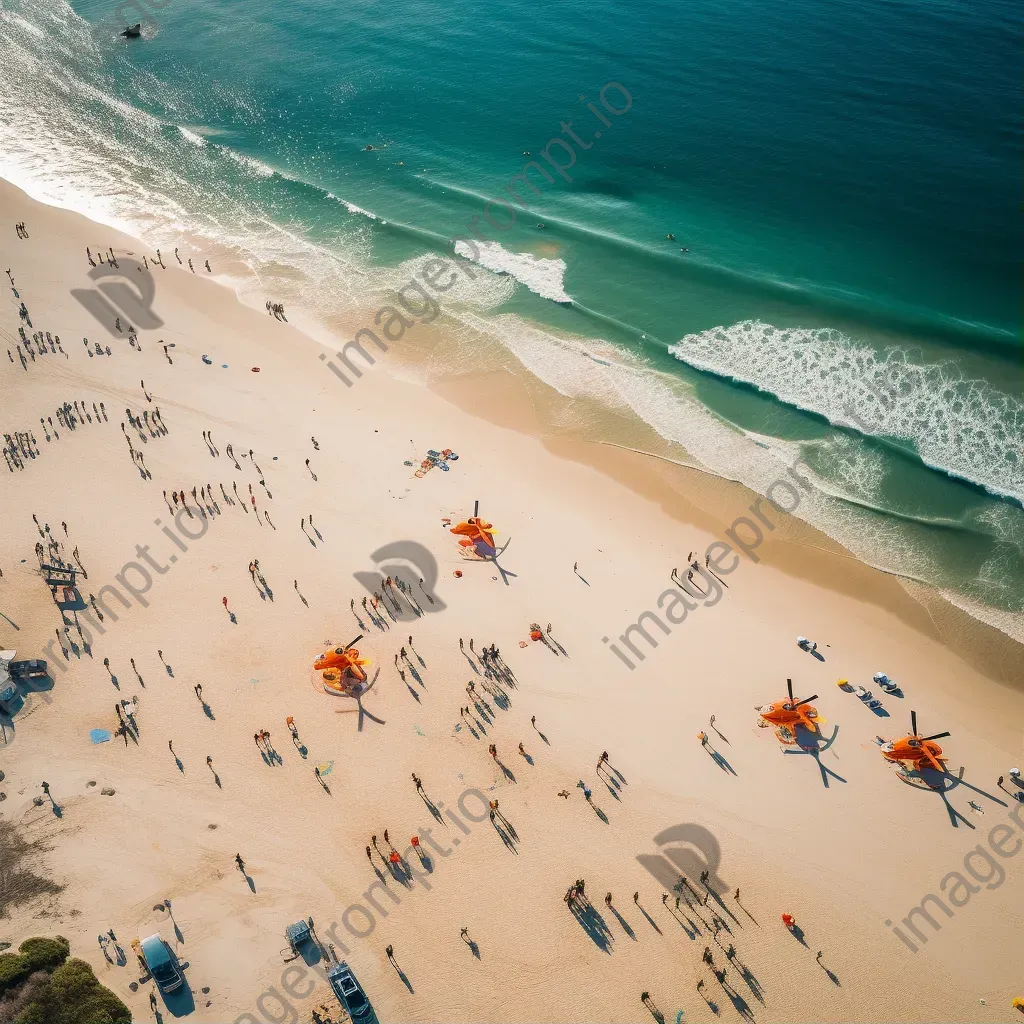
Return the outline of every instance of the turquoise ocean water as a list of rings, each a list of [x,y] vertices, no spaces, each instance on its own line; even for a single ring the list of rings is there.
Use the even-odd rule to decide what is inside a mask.
[[[449,330],[491,338],[563,394],[593,396],[638,415],[708,469],[762,491],[798,456],[812,467],[816,490],[797,513],[874,564],[934,585],[971,613],[1024,639],[1024,421],[1020,321],[1020,10],[1008,0],[849,0],[825,6],[802,0],[558,3],[404,0],[331,4],[310,0],[168,0],[120,13],[105,0],[0,0],[0,173],[36,196],[140,233],[157,246],[228,247],[252,272],[237,288],[251,302],[282,294],[330,324],[450,247],[474,219],[487,242],[468,253],[488,267],[444,298]],[[514,184],[529,207],[495,204],[528,161],[537,191]],[[115,30],[140,19],[145,38],[128,43]]]

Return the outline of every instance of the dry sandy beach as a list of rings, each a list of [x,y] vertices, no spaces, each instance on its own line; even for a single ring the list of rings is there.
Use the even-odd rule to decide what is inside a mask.
[[[142,1021],[157,1020],[129,942],[158,930],[185,964],[197,1022],[305,1022],[324,1004],[329,1018],[343,1018],[319,969],[286,964],[285,926],[313,916],[320,938],[348,961],[382,1021],[1006,1021],[1023,993],[1024,805],[996,783],[1021,759],[1022,649],[994,631],[856,560],[765,501],[766,526],[752,556],[716,550],[726,587],[665,628],[620,637],[646,610],[679,616],[682,593],[665,597],[688,552],[753,536],[737,520],[759,498],[740,487],[637,453],[545,431],[558,397],[497,366],[423,387],[416,372],[430,355],[399,342],[348,389],[319,358],[330,349],[292,325],[242,305],[202,269],[216,255],[182,250],[196,274],[163,251],[164,271],[142,241],[41,204],[0,182],[0,434],[34,431],[39,454],[14,473],[0,465],[0,647],[48,660],[52,682],[6,723],[0,820],[36,847],[22,865],[63,888],[25,900],[6,882],[2,939],[61,933]],[[107,593],[103,627],[65,661],[54,631],[62,624],[32,549],[41,540],[33,514],[70,553],[77,546],[85,600],[111,584],[127,595],[128,608]],[[71,289],[93,289],[85,252],[114,249],[126,283],[151,278],[160,326],[139,329],[139,350],[84,310]],[[368,592],[353,574],[375,570],[373,552],[400,541],[429,581],[430,560],[438,567],[433,604],[414,588],[423,614],[377,628],[361,610]],[[942,741],[952,775],[964,780],[942,795],[903,783],[876,743],[908,732],[912,707],[926,733],[951,731]],[[754,708],[786,696],[814,694],[831,742],[819,755],[786,752]],[[361,703],[323,693],[312,661],[327,648],[364,633],[359,650],[377,681]],[[464,559],[450,530],[475,504],[508,545],[499,567]],[[18,327],[59,335],[65,352],[18,362]],[[414,869],[408,887],[364,849],[385,832]],[[136,697],[138,736],[93,743],[90,731],[118,728],[115,703]],[[73,432],[54,413],[65,402],[104,403],[109,421],[80,423]],[[459,453],[450,470],[412,476],[428,448]],[[843,677],[880,695],[890,717],[880,717],[835,682]],[[510,675],[486,679],[475,651],[495,644]],[[671,887],[681,870],[702,899],[701,869],[711,871],[708,903],[684,889],[679,910]],[[158,408],[166,429],[144,438],[125,421]],[[196,517],[174,519],[161,493],[185,490]],[[96,936],[112,929],[127,964],[109,963]],[[882,669],[902,685],[905,698],[884,696],[870,681]],[[565,892],[579,878],[593,904],[573,914]],[[551,623],[552,644],[529,642],[530,622]],[[247,569],[255,558],[273,596],[263,596]],[[213,485],[206,519],[190,491]],[[409,848],[413,835],[423,838],[429,872]],[[815,639],[822,659],[799,650],[798,635]],[[266,754],[253,739],[264,728],[279,758]],[[45,440],[39,418],[52,417],[60,439]],[[488,817],[494,799],[512,828]],[[82,338],[111,347],[89,357]],[[443,317],[429,336],[444,345]],[[144,453],[144,477],[127,449]]]

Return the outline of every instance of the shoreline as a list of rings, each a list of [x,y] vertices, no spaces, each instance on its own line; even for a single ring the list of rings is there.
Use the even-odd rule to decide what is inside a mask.
[[[821,528],[794,516],[788,532],[802,535],[799,543],[831,551],[841,550],[850,558],[882,574],[906,581],[909,595],[932,615],[937,615],[954,630],[957,644],[966,644],[971,657],[982,657],[995,666],[1008,662],[1012,665],[1016,656],[1024,656],[1024,638],[1014,633],[1024,627],[1020,614],[983,604],[953,591],[947,598],[941,586],[856,554]],[[330,350],[352,345],[353,335],[359,345],[361,335],[372,332],[374,304],[352,308],[346,315],[333,315],[328,323],[316,317],[315,311],[299,308],[291,314],[291,324],[328,351],[319,356],[324,365],[344,382],[346,378],[336,366]],[[388,372],[386,364],[391,361],[393,374],[401,366],[418,370],[424,359],[430,359],[435,348],[444,346],[436,340],[443,329],[443,322],[414,319],[419,315],[410,311],[415,337],[392,341],[386,352],[373,349],[369,340],[362,341],[363,351],[369,353],[370,361],[360,360],[346,387],[351,388],[363,377],[381,370]],[[668,454],[681,451],[679,444],[665,439],[649,424],[634,413],[627,414],[623,423],[617,410],[605,409],[605,416],[597,415],[594,430],[607,432],[609,424],[618,423],[617,432],[621,437],[635,436],[639,432],[655,441],[644,455],[683,466],[687,465]],[[229,270],[213,274],[212,280],[219,286],[227,289],[238,302],[250,309],[260,309],[252,294],[256,280],[230,249],[225,247],[223,254],[229,260]],[[72,214],[100,227],[107,226],[138,241],[139,246],[148,244],[141,236],[119,227],[90,219],[89,215],[74,208],[36,199],[19,186],[6,182],[32,200]],[[736,500],[743,505],[742,494],[758,494],[755,488],[712,468],[692,464],[692,469],[725,485],[739,488]],[[446,258],[428,254],[425,266],[450,263],[454,268],[468,263],[467,276],[473,277],[484,269],[476,260],[461,259],[451,252]],[[508,368],[509,359],[531,376],[531,391],[554,391],[511,353],[497,353],[497,362]],[[435,393],[442,393],[448,379],[458,381],[464,374],[452,368],[436,382]],[[429,299],[444,318],[443,297]],[[503,423],[517,430],[530,430],[522,423]],[[473,413],[471,400],[461,400],[461,407]],[[374,278],[374,268],[360,271],[368,279]],[[874,510],[888,520],[893,515],[884,510]],[[601,444],[616,445],[621,441],[604,439]],[[423,288],[413,275],[409,285]],[[424,298],[422,314],[426,316],[428,299]],[[496,364],[482,369],[484,373],[497,369]],[[1005,628],[993,622],[1003,617]],[[931,467],[931,472],[946,473],[942,469]],[[624,447],[640,452],[635,446],[620,444]],[[377,272],[390,274],[395,268]],[[580,438],[597,442],[600,438]],[[970,485],[984,490],[981,484]],[[588,397],[587,404],[596,404]]]

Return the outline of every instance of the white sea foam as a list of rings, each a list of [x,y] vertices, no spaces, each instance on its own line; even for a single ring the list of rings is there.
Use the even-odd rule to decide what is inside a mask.
[[[346,208],[349,213],[366,217],[374,221],[378,220],[376,215],[352,203],[337,196],[332,193],[328,192],[326,197],[339,203]]]
[[[820,414],[832,422],[867,434],[910,440],[924,463],[988,488],[991,492],[1024,500],[1024,403],[984,381],[966,378],[956,364],[945,362],[928,365],[914,361],[895,347],[880,353],[832,329],[782,329],[755,320],[688,335],[669,350],[676,358],[700,369],[748,383],[794,406]]]
[[[179,131],[183,137],[194,145],[201,147],[207,145],[206,139],[192,131],[181,126],[177,126]]]
[[[247,168],[259,177],[272,177],[276,172],[272,167],[257,159],[241,153],[225,145],[216,144],[221,151],[228,157]]]
[[[474,242],[458,241],[455,246],[455,252],[494,272],[507,274],[519,281],[536,294],[556,302],[572,302],[571,298],[564,289],[564,276],[567,268],[564,260],[539,258],[527,253],[511,252],[505,249],[497,242]]]
[[[634,356],[610,360],[594,359],[593,350],[604,344],[598,341],[565,339],[530,325],[510,313],[489,318],[469,317],[471,325],[501,342],[531,373],[566,397],[596,399],[613,409],[630,410],[665,438],[682,446],[693,462],[716,475],[737,481],[763,496],[796,463],[813,449],[809,445],[748,434],[721,419],[700,402],[686,382],[643,366]],[[867,453],[850,439],[813,442],[828,445],[829,479],[822,479],[802,461],[797,471],[810,487],[800,489],[800,503],[793,513],[828,535],[864,561],[912,581],[943,579],[944,554],[927,535],[910,533],[908,525],[873,505],[879,494],[882,466],[877,453]],[[1024,615],[985,606],[961,594],[952,603],[1024,643]]]

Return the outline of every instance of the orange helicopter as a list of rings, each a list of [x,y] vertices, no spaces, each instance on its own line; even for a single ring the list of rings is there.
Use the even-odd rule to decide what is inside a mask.
[[[883,757],[892,762],[910,762],[918,771],[924,764],[940,772],[945,772],[943,752],[941,746],[933,741],[952,735],[948,731],[924,737],[918,733],[916,712],[911,710],[911,720],[912,730],[911,734],[884,744],[880,749]]]
[[[764,722],[779,727],[788,727],[791,731],[800,724],[812,732],[819,731],[817,709],[807,703],[818,697],[817,693],[797,701],[794,697],[792,680],[787,678],[788,700],[778,701],[771,704],[755,707]]]
[[[365,682],[368,676],[362,666],[370,664],[369,659],[359,659],[359,650],[352,645],[362,638],[361,633],[349,644],[324,653],[314,663],[314,670],[323,670],[331,673],[332,678],[339,680],[348,672],[357,682]]]
[[[492,524],[485,522],[478,514],[479,502],[475,502],[474,515],[459,523],[456,527],[450,528],[450,532],[463,537],[459,542],[460,547],[477,549],[479,554],[487,554],[495,551],[496,547],[492,532],[493,528]],[[479,551],[478,545],[483,545],[484,551]]]

